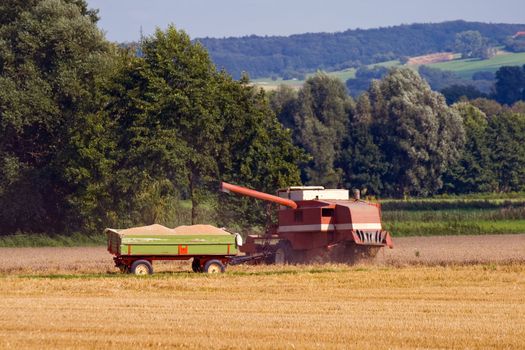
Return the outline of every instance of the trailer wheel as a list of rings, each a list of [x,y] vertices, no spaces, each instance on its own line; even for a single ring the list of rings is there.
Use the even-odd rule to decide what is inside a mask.
[[[204,272],[209,274],[222,273],[225,271],[225,267],[223,263],[221,261],[217,260],[213,259],[215,260],[209,260],[204,266]]]
[[[152,265],[149,261],[145,260],[137,260],[132,263],[130,271],[132,274],[139,275],[148,275],[153,274],[153,269]]]
[[[200,259],[194,258],[192,262],[192,268],[193,272],[202,272],[202,268],[201,266]]]

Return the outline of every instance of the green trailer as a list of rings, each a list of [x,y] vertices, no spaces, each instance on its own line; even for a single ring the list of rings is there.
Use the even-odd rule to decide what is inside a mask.
[[[114,255],[115,265],[123,272],[137,274],[153,274],[153,260],[188,260],[193,259],[192,268],[194,272],[219,273],[224,271],[226,267],[238,253],[242,242],[240,235],[209,225],[202,225],[182,226],[172,229],[159,225],[151,225],[121,230],[117,229],[106,229],[109,252]]]

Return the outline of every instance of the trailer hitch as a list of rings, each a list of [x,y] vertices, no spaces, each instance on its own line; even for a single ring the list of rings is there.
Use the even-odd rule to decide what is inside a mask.
[[[229,261],[229,265],[238,265],[243,264],[248,262],[252,262],[264,260],[268,258],[272,253],[264,252],[262,253],[257,253],[252,255],[246,256],[240,256],[234,257]]]

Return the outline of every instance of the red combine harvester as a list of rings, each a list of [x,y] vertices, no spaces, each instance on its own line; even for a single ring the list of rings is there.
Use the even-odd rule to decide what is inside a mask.
[[[390,234],[382,229],[380,204],[363,201],[358,198],[350,199],[348,190],[338,189],[325,189],[319,186],[292,187],[278,190],[277,196],[222,182],[219,189],[224,192],[231,192],[276,203],[280,205],[278,213],[278,225],[272,228],[262,236],[250,235],[240,250],[250,256],[263,254],[268,262],[283,263],[300,263],[314,260],[344,262],[354,262],[362,257],[373,257],[382,246],[393,247]]]

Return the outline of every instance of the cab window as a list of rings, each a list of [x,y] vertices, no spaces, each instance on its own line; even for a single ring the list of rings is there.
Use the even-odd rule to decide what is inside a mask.
[[[334,209],[332,208],[323,208],[322,211],[322,216],[325,217],[333,217],[334,213]]]

